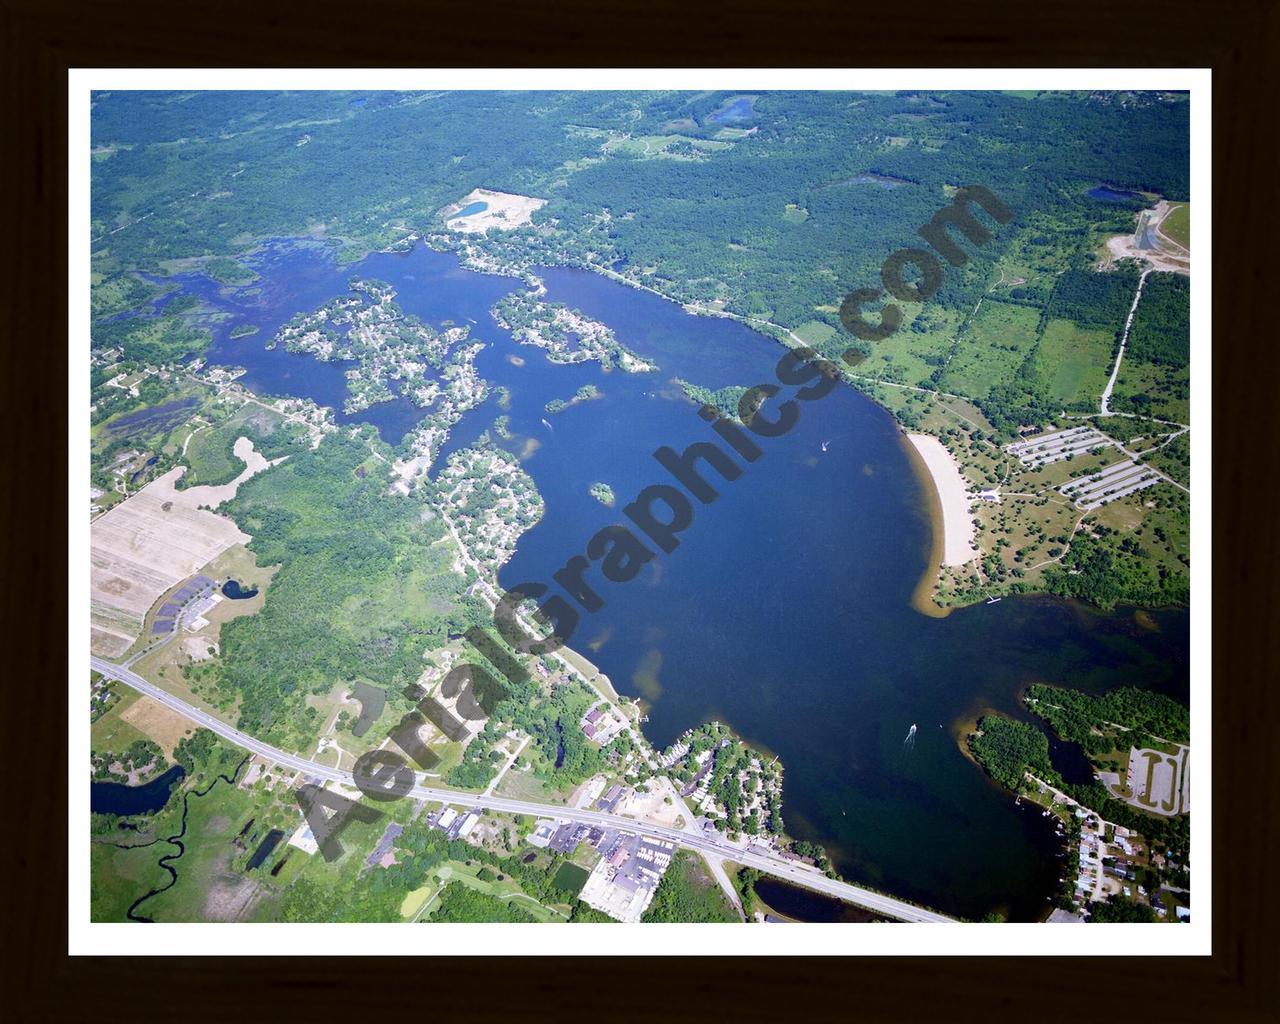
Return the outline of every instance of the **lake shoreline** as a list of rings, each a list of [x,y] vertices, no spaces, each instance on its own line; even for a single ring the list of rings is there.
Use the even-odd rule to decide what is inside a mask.
[[[954,458],[938,438],[927,434],[906,433],[906,438],[925,466],[941,507],[943,536],[941,565],[949,567],[964,565],[976,558],[978,553],[973,544],[974,531],[967,485]]]

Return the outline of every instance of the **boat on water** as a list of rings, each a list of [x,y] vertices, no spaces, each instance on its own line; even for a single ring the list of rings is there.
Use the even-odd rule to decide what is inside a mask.
[[[821,451],[825,452],[829,449],[830,440],[822,442],[821,447]]]

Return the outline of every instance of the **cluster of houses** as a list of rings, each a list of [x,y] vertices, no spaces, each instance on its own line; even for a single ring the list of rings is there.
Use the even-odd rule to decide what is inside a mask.
[[[479,822],[481,816],[479,810],[471,809],[462,814],[451,807],[446,806],[428,816],[428,825],[442,832],[451,840],[461,839],[475,843],[475,839],[469,839]]]
[[[1074,886],[1074,903],[1078,913],[1056,909],[1048,921],[1057,923],[1082,921],[1090,903],[1099,902],[1118,896],[1149,905],[1159,918],[1167,918],[1168,908],[1160,890],[1149,894],[1145,886],[1138,883],[1138,871],[1148,853],[1147,845],[1139,834],[1123,826],[1106,821],[1099,815],[1031,775],[1027,777],[1038,784],[1042,793],[1053,792],[1054,802],[1068,806],[1080,824],[1077,877]],[[1189,893],[1181,893],[1175,910],[1178,921],[1189,920],[1189,906],[1182,906],[1181,902],[1189,903]],[[1152,862],[1158,866],[1162,861],[1157,855]],[[1052,815],[1052,809],[1043,814]]]
[[[542,518],[543,502],[531,479],[514,457],[503,451],[476,446],[452,454],[437,480],[446,511],[460,535],[461,541],[472,558],[495,570],[511,557],[521,534]]]
[[[597,701],[580,720],[580,724],[586,737],[604,746],[626,728],[625,722],[602,701]]]

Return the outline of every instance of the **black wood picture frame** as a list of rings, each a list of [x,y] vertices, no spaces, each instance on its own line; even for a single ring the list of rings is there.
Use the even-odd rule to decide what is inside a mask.
[[[4,0],[0,3],[5,253],[1,416],[7,461],[4,632],[9,655],[3,750],[10,769],[2,897],[8,938],[0,1005],[11,1020],[233,1019],[242,1015],[413,1014],[473,1020],[553,1016],[698,1020],[723,1016],[753,1019],[1075,1019],[1136,1013],[1168,1021],[1280,1019],[1277,886],[1272,876],[1280,778],[1273,682],[1280,677],[1274,587],[1277,462],[1265,366],[1276,332],[1268,245],[1276,224],[1275,141],[1280,8],[1274,1],[1172,2],[1140,9],[1105,3],[948,5],[936,2],[867,6],[802,2],[699,6],[668,0],[618,4],[510,2],[447,7],[415,3],[273,5],[240,1],[185,7],[149,2],[90,5],[59,0]],[[1213,68],[1214,339],[1213,662],[1213,955],[1161,960],[1110,949],[1100,958],[840,958],[573,960],[526,959],[108,958],[67,956],[66,692],[67,532],[67,70],[78,67],[398,67],[482,66],[604,67],[1125,67]],[[335,930],[335,953],[361,943],[357,929]]]

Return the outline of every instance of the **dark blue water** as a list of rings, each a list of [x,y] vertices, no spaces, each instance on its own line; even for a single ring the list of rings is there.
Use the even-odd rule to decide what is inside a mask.
[[[880,920],[876,915],[843,901],[792,885],[772,877],[763,876],[754,883],[755,893],[771,910],[799,922],[810,923],[863,923]]]
[[[227,580],[221,589],[223,594],[231,600],[242,600],[251,598],[257,595],[258,591],[257,587],[245,589],[237,580]]]
[[[1105,185],[1099,185],[1085,192],[1088,197],[1107,202],[1117,203],[1143,199],[1144,197],[1138,193],[1130,191],[1114,189]]]
[[[842,388],[803,407],[800,424],[782,439],[760,439],[766,454],[731,484],[707,473],[721,497],[697,510],[676,551],[656,558],[630,583],[611,584],[589,574],[606,607],[584,617],[571,644],[596,662],[622,692],[646,698],[650,739],[663,746],[688,727],[715,717],[783,760],[787,831],[826,845],[837,868],[849,878],[973,919],[995,909],[1018,921],[1038,917],[1057,883],[1056,838],[1042,817],[1020,810],[960,753],[964,723],[988,709],[1017,711],[1017,694],[1030,682],[1047,681],[1094,692],[1121,685],[1142,685],[1186,699],[1188,622],[1185,612],[1154,612],[1155,630],[1142,629],[1129,609],[1106,615],[1050,598],[1011,599],[931,619],[910,608],[910,597],[930,555],[929,500],[890,415],[854,391]],[[499,575],[503,586],[546,581],[602,527],[622,520],[621,509],[647,484],[669,481],[651,452],[716,437],[670,380],[678,376],[711,388],[772,382],[781,347],[732,320],[690,317],[674,304],[584,271],[557,267],[541,271],[551,298],[611,325],[620,341],[662,369],[655,375],[603,371],[597,363],[554,365],[537,348],[515,345],[487,314],[496,299],[519,285],[512,279],[461,271],[453,257],[419,247],[406,254],[379,254],[341,271],[316,247],[274,247],[253,264],[263,280],[238,294],[190,281],[210,303],[231,303],[263,331],[247,339],[217,338],[212,356],[249,367],[248,386],[340,406],[345,386],[340,366],[261,347],[280,323],[343,292],[352,273],[390,281],[402,306],[428,323],[477,321],[472,335],[489,343],[475,361],[483,377],[512,391],[511,409],[499,410],[493,399],[459,423],[441,458],[480,435],[502,412],[510,417],[511,441],[546,501],[546,513]],[[604,395],[547,418],[546,401],[569,398],[587,382]],[[619,506],[608,510],[588,494],[596,480],[614,488]],[[387,440],[398,440],[399,421],[389,414],[377,422]],[[913,749],[902,743],[912,723],[919,726]]]
[[[755,97],[739,97],[729,104],[708,115],[707,120],[712,123],[719,124],[749,120],[754,117],[753,105]]]
[[[246,870],[253,870],[260,866],[270,855],[284,835],[284,832],[278,829],[272,829],[259,845],[247,863]]]
[[[162,809],[168,801],[172,788],[186,773],[180,765],[174,765],[161,775],[143,785],[132,786],[111,782],[91,782],[91,812],[123,816],[153,814]]]
[[[453,215],[453,217],[467,217],[484,211],[488,209],[488,204],[480,201],[475,201],[463,208]]]

